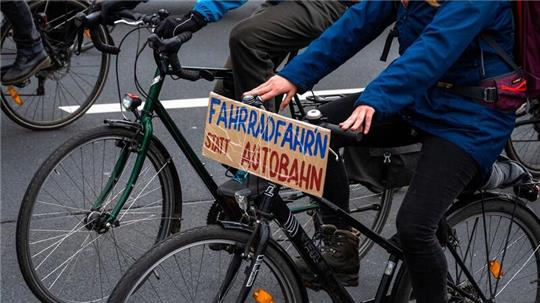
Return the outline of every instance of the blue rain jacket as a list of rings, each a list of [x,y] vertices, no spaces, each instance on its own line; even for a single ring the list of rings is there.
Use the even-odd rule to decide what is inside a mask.
[[[357,106],[363,104],[373,107],[376,111],[375,117],[379,119],[388,114],[398,113],[417,128],[452,142],[470,154],[479,164],[484,174],[488,176],[492,165],[504,147],[514,126],[515,114],[493,110],[460,96],[446,92],[434,87],[437,81],[453,83],[460,85],[476,86],[481,79],[506,73],[512,71],[486,43],[477,38],[482,31],[489,31],[502,48],[511,54],[513,49],[511,7],[509,1],[441,1],[438,8],[432,7],[424,1],[410,1],[407,7],[392,1],[362,1],[352,7],[335,23],[310,45],[308,49],[287,65],[279,74],[298,86],[301,92],[309,90],[321,79],[341,65],[378,36],[386,28],[395,21],[399,32],[400,56],[370,83],[356,102]],[[480,49],[484,51],[485,76],[482,72]]]
[[[238,8],[244,4],[248,0],[229,1],[223,0],[224,1],[216,0],[198,0],[192,9],[198,12],[205,17],[207,22],[215,22],[221,19],[227,11]]]

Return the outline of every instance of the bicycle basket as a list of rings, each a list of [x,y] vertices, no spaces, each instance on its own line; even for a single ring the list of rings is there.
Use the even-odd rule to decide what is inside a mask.
[[[350,182],[359,183],[365,186],[370,190],[377,193],[386,189],[403,187],[409,185],[419,157],[422,145],[418,143],[410,145],[394,147],[346,147],[343,154],[345,164]]]

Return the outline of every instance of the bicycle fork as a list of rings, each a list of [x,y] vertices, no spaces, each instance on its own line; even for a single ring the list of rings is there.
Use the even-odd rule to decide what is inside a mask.
[[[94,212],[102,209],[106,198],[110,195],[113,189],[116,185],[125,168],[130,152],[136,152],[137,156],[130,176],[121,195],[115,204],[110,214],[106,214],[105,218],[105,226],[100,229],[105,232],[112,224],[117,225],[118,223],[117,218],[129,197],[137,181],[147,155],[148,150],[153,134],[152,114],[154,104],[158,97],[163,83],[163,78],[157,70],[154,78],[160,80],[153,82],[140,117],[140,123],[142,126],[142,138],[139,139],[139,133],[136,133],[135,142],[134,146],[129,142],[124,145],[112,172],[104,188],[92,206],[91,210],[92,212],[89,216]]]
[[[213,302],[217,303],[222,301],[228,292],[237,273],[240,268],[243,259],[250,258],[251,262],[245,272],[246,276],[236,302],[240,303],[245,301],[252,288],[264,259],[264,255],[267,247],[270,236],[270,228],[267,220],[261,220],[257,222],[255,229],[251,235],[243,251],[235,251],[231,262],[228,267],[224,281],[220,287],[217,295]]]

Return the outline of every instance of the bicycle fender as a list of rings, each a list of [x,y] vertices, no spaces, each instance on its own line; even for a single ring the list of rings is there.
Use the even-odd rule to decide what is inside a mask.
[[[283,247],[278,244],[274,239],[270,238],[268,244],[273,246],[284,259],[288,263],[289,267],[293,269],[297,283],[301,286],[300,288],[302,295],[302,302],[307,303],[309,302],[307,293],[306,289],[303,285],[301,277],[296,268],[296,266],[290,256],[286,252]],[[233,230],[240,231],[251,234],[254,230],[247,225],[242,223],[231,221],[218,221],[218,224],[222,227],[227,230]]]
[[[536,222],[540,225],[540,219],[536,213],[530,208],[524,200],[520,199],[513,195],[508,193],[496,192],[478,192],[471,194],[458,197],[458,200],[447,210],[446,215],[447,216],[471,203],[480,201],[482,199],[489,203],[489,200],[498,199],[505,201],[509,203],[517,203],[517,207],[528,213],[534,217]]]
[[[180,230],[182,210],[182,196],[181,185],[179,177],[174,161],[162,142],[161,142],[154,134],[151,139],[151,144],[155,145],[159,151],[164,157],[170,163],[172,172],[174,190],[175,194],[174,217],[178,219],[174,221],[172,228],[172,234],[179,232]],[[104,122],[108,128],[121,128],[131,130],[135,133],[141,129],[141,125],[137,123],[130,121],[114,119],[106,119]]]

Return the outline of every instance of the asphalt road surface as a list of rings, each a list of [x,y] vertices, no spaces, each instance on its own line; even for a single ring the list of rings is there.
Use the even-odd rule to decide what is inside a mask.
[[[26,285],[18,268],[15,250],[15,229],[17,216],[23,195],[32,177],[44,160],[67,139],[85,130],[100,126],[105,118],[122,118],[118,110],[115,69],[112,64],[105,88],[97,102],[101,107],[97,106],[77,122],[60,130],[48,132],[33,132],[19,127],[2,114],[1,129],[1,222],[1,302],[33,302],[37,301]],[[177,101],[179,100],[205,98],[214,85],[203,81],[195,82],[167,80],[161,95],[161,100],[173,100],[169,112],[197,153],[202,143],[203,122],[206,108],[200,106],[200,100]],[[181,62],[187,65],[220,67],[228,55],[228,34],[235,23],[248,16],[261,2],[251,0],[250,3],[232,12],[218,24],[212,24],[195,34],[192,40],[183,47],[181,53]],[[184,200],[183,229],[204,224],[207,212],[211,202],[209,194],[163,127],[159,123],[155,123],[155,132],[172,154],[180,175]],[[387,64],[378,60],[383,47],[385,36],[379,38],[316,86],[315,90],[340,90],[365,87]],[[363,259],[360,274],[360,285],[350,291],[360,299],[368,298],[374,294],[386,260],[386,254],[382,250],[375,248]],[[120,85],[122,92],[135,92],[133,81],[134,56],[137,43],[137,34],[127,39],[119,58]],[[137,68],[137,75],[144,88],[148,87],[153,76],[155,65],[150,52],[144,52],[139,61]],[[157,3],[153,1],[148,4],[141,5],[140,9],[145,12],[154,12],[163,7],[174,13],[180,13],[189,10],[192,2],[182,1]],[[391,235],[395,229],[394,224],[395,212],[403,196],[403,192],[398,192],[384,234]],[[216,179],[218,184],[226,179],[223,167],[214,163],[208,163],[208,168]],[[326,294],[313,292],[309,294],[314,302],[328,302]],[[113,36],[117,42],[128,29],[124,26],[119,26],[114,31]],[[85,281],[86,272],[73,273],[74,280]],[[71,291],[77,293],[77,284],[73,284]],[[532,205],[536,212],[540,213],[540,206]],[[395,57],[395,46],[390,57]],[[141,40],[146,37],[143,31]]]

